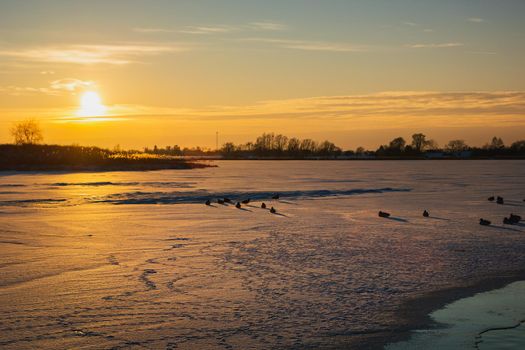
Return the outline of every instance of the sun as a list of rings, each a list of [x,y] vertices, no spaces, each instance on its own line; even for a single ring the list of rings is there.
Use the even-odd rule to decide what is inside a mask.
[[[80,101],[80,108],[77,113],[77,115],[85,117],[104,116],[106,112],[106,106],[103,105],[100,96],[97,92],[93,91],[87,91],[82,94]]]

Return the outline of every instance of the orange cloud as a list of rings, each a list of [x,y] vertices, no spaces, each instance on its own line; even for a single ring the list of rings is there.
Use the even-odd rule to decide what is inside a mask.
[[[0,50],[0,56],[9,57],[22,60],[34,62],[43,62],[68,63],[89,65],[96,64],[101,64],[122,65],[137,62],[137,57],[184,51],[189,49],[181,45],[156,45],[134,44],[108,44],[106,45],[71,45],[55,47],[44,47],[4,50]]]

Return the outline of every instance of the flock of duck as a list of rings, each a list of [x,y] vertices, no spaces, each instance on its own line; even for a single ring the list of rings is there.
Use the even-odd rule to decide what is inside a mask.
[[[510,213],[509,217],[504,217],[503,220],[503,224],[510,225],[515,225],[519,223],[522,219],[521,216]],[[499,196],[492,196],[488,198],[488,201],[492,202],[496,201],[497,204],[504,204],[504,200],[503,197]],[[485,220],[487,219],[480,218],[479,224],[484,226],[488,226],[492,224],[490,220]],[[525,198],[524,201],[525,203]]]
[[[224,197],[225,198],[221,198],[217,199],[217,203],[223,205],[227,203],[229,204],[233,204],[233,202],[230,198]],[[246,205],[250,203],[250,198],[237,202],[236,201],[235,207],[239,209],[241,209],[243,204]],[[269,210],[271,214],[276,214],[277,210],[272,206]],[[272,197],[273,200],[277,200],[281,197],[280,196],[279,194],[274,194]],[[267,205],[263,202],[262,202],[260,207],[263,209],[267,209]],[[208,199],[205,203],[207,206],[211,206],[212,202]]]
[[[516,225],[522,220],[521,216],[510,213],[509,217],[503,217],[503,224],[508,225]],[[497,204],[505,204],[503,197],[498,196],[496,197],[492,196],[488,198],[489,202],[494,202],[495,200]],[[488,226],[492,225],[492,221],[481,218],[478,223],[483,226]],[[384,218],[389,218],[391,214],[384,211],[379,211],[378,216]],[[423,216],[427,218],[430,216],[429,212],[426,210],[423,211]],[[525,202],[525,198],[523,201]]]
[[[522,219],[522,217],[518,215],[512,213],[507,217],[503,217],[503,224],[510,225],[515,225],[519,223]],[[504,204],[504,198],[499,196],[496,197],[492,196],[488,198],[488,201],[492,202],[496,201],[497,204]],[[479,224],[483,226],[489,226],[493,223],[491,221],[486,219],[480,218]],[[378,215],[379,217],[388,218],[390,217],[390,213],[382,211],[379,211]],[[422,214],[424,218],[425,217],[429,217],[430,215],[428,211],[424,210]],[[525,198],[524,201],[525,203]]]
[[[512,225],[516,225],[522,220],[521,216],[510,213],[509,217],[503,217],[503,224]],[[222,205],[229,204],[233,204],[233,201],[229,198],[225,197],[217,199],[217,203]],[[499,196],[496,197],[492,196],[488,198],[488,201],[492,202],[496,201],[497,204],[504,204],[504,198]],[[235,207],[239,209],[242,208],[242,205],[246,205],[250,203],[250,198],[244,200],[236,202]],[[492,221],[480,218],[479,224],[484,226],[488,226],[492,224]],[[383,211],[378,211],[378,217],[389,218],[391,214]],[[431,216],[428,211],[424,209],[422,216],[427,218]],[[273,214],[277,213],[277,210],[273,206],[268,210]],[[281,196],[278,194],[274,194],[272,197],[273,200],[278,200]],[[208,207],[212,205],[212,201],[208,199],[205,203]],[[267,209],[267,205],[263,202],[262,202],[260,207],[263,209]]]

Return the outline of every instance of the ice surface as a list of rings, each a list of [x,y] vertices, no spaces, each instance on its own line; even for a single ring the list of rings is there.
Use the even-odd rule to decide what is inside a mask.
[[[415,331],[410,340],[393,344],[385,348],[389,350],[416,350],[420,349],[435,350],[445,349],[450,350],[477,349],[485,350],[500,349],[525,349],[525,333],[522,326],[525,321],[525,304],[523,300],[525,292],[525,281],[518,281],[510,284],[504,288],[482,293],[453,302],[442,309],[430,314],[438,326],[433,329]]]
[[[525,161],[368,161],[361,162],[297,161],[222,161],[217,168],[139,172],[28,174],[6,173],[0,175],[0,348],[5,349],[62,348],[260,349],[277,348],[338,348],[368,335],[406,328],[396,314],[403,301],[433,290],[469,283],[500,272],[524,268],[525,225],[503,225],[500,220],[512,212],[524,216]],[[231,205],[204,206],[204,200],[229,195],[235,200],[251,197],[253,201],[240,210]],[[505,197],[505,206],[486,201],[491,194]],[[278,210],[278,216],[260,208],[261,199]],[[480,216],[493,221],[493,226],[483,227],[478,224]],[[379,209],[392,213],[391,219],[377,217]],[[269,199],[274,192],[283,194],[280,200]],[[429,210],[431,218],[421,217],[424,209]]]

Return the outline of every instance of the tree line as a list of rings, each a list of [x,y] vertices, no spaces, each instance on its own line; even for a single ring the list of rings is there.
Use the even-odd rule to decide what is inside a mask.
[[[189,148],[182,148],[178,145],[162,147],[155,146],[151,148],[145,147],[142,151],[136,150],[122,150],[118,145],[112,150],[93,147],[66,146],[60,150],[54,148],[52,152],[57,156],[75,159],[81,159],[100,162],[106,159],[126,158],[131,159],[154,157],[219,156],[228,159],[272,158],[295,159],[322,158],[327,159],[344,158],[422,158],[431,154],[440,154],[444,157],[480,158],[487,157],[525,157],[525,140],[519,140],[507,146],[500,137],[494,137],[482,147],[471,147],[462,139],[451,140],[441,148],[436,141],[429,138],[423,133],[414,133],[408,143],[403,137],[397,137],[373,150],[366,150],[363,146],[353,150],[344,150],[332,142],[327,140],[319,142],[309,138],[302,139],[273,133],[264,133],[251,142],[237,144],[230,142],[225,142],[219,150],[213,150],[199,147]],[[11,130],[15,145],[34,145],[43,141],[42,131],[38,123],[32,119],[15,124]],[[18,158],[24,155],[16,152]],[[39,156],[45,158],[45,153]],[[51,151],[51,147],[46,150]]]
[[[264,133],[252,142],[237,144],[230,142],[225,142],[219,150],[212,150],[198,147],[181,149],[178,145],[161,148],[155,146],[151,148],[145,148],[144,152],[149,154],[183,156],[221,156],[228,159],[273,158],[292,159],[323,158],[423,158],[427,156],[441,154],[442,157],[460,157],[465,158],[474,157],[525,157],[525,140],[517,141],[507,146],[500,137],[494,137],[481,147],[470,147],[463,139],[452,139],[441,148],[435,140],[427,138],[424,133],[416,133],[412,135],[411,140],[407,141],[402,137],[397,137],[373,150],[366,150],[363,146],[353,150],[344,150],[329,140],[318,142],[308,138],[304,139],[271,133]]]
[[[509,156],[525,156],[525,140],[520,140],[513,143],[507,147],[501,137],[494,136],[491,140],[481,147],[471,147],[463,139],[457,139],[451,140],[442,148],[438,146],[437,142],[431,139],[427,139],[425,134],[417,133],[412,135],[411,143],[409,144],[401,137],[394,138],[389,144],[380,146],[373,154],[380,157],[396,156],[401,157],[421,156],[429,153],[440,154],[451,156],[474,157]]]
[[[17,124],[10,130],[14,140],[14,144],[0,144],[0,171],[14,171],[65,170],[86,171],[101,170],[105,171],[144,170],[177,169],[199,168],[209,165],[158,155],[152,156],[139,151],[129,150],[122,150],[117,146],[112,150],[96,147],[87,147],[75,145],[54,145],[40,144],[43,140],[42,132],[38,123],[32,120],[28,120]]]
[[[320,142],[307,138],[301,139],[294,137],[290,138],[282,134],[264,133],[261,136],[257,137],[255,141],[237,145],[231,142],[225,143],[220,150],[221,154],[226,158],[247,157],[251,156],[262,157],[290,158],[319,157],[337,157],[343,153],[342,149],[331,142],[327,140]]]

